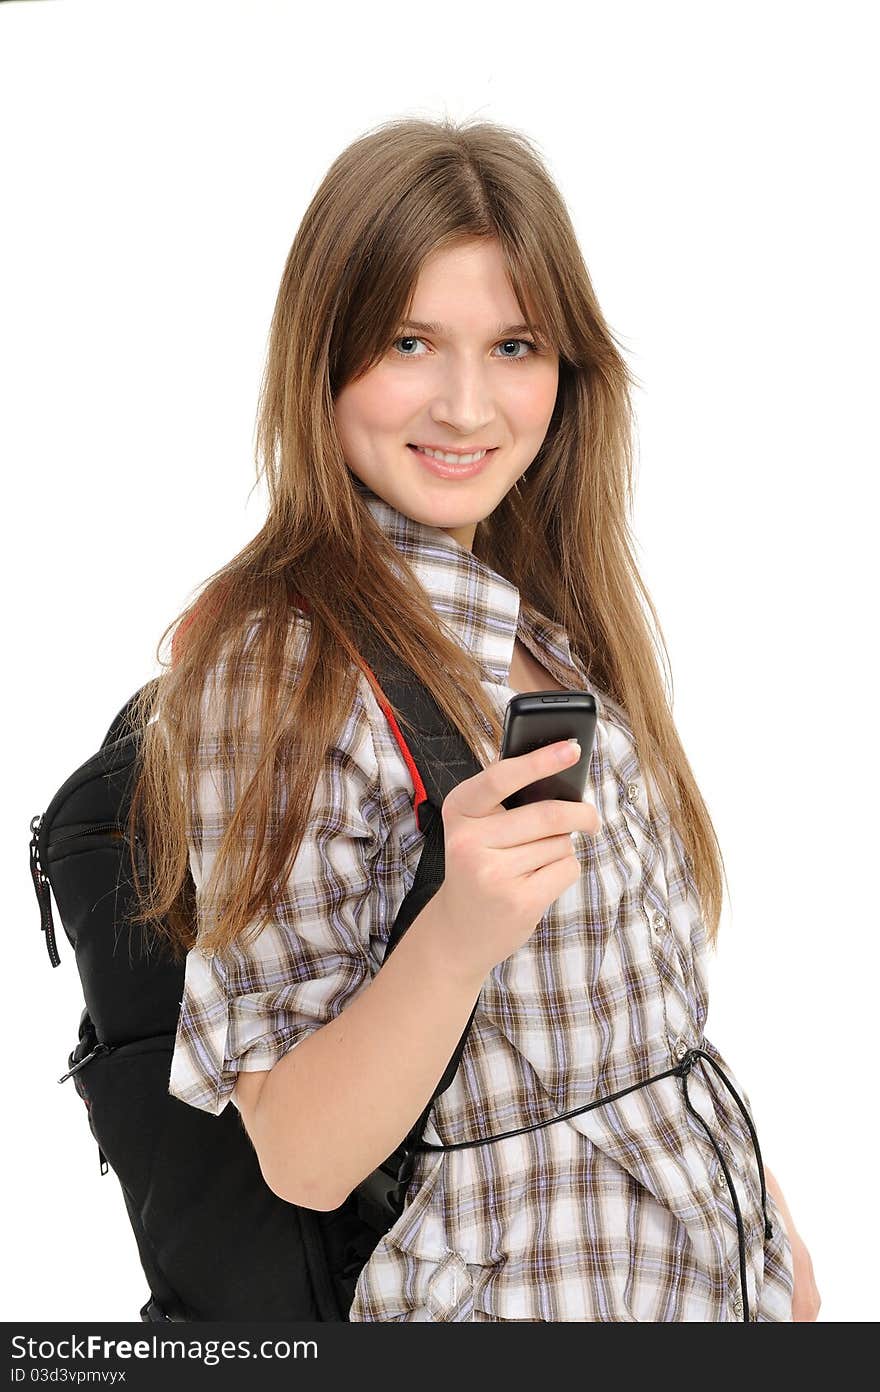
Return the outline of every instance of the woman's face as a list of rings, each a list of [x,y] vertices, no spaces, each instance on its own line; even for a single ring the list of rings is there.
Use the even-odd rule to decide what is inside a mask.
[[[442,529],[470,550],[478,521],[488,517],[534,459],[545,436],[554,408],[558,383],[558,355],[548,348],[531,348],[527,329],[516,330],[523,318],[496,242],[478,241],[434,253],[421,267],[408,320],[399,326],[399,336],[379,363],[338,393],[335,403],[336,424],[344,456],[351,471],[377,495],[412,519]],[[442,477],[431,471],[413,447],[418,444],[459,454],[490,448],[481,470],[469,477]]]

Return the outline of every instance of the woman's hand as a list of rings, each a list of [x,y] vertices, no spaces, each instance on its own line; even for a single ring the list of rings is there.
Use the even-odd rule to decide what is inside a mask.
[[[796,1231],[792,1231],[790,1239],[793,1263],[794,1284],[792,1306],[792,1318],[794,1322],[809,1322],[817,1319],[821,1301],[815,1281],[811,1257],[804,1243]]]
[[[563,739],[516,756],[500,759],[454,786],[441,804],[444,827],[445,878],[435,896],[447,962],[444,969],[462,973],[467,982],[483,980],[495,965],[509,957],[532,936],[550,905],[576,882],[583,873],[571,839],[572,833],[594,834],[601,825],[595,805],[581,801],[546,799],[513,808],[505,807],[503,799],[583,758],[579,745]]]

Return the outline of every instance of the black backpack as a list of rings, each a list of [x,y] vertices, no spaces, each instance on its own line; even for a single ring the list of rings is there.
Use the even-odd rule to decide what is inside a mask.
[[[72,1076],[98,1147],[102,1176],[111,1166],[119,1180],[150,1294],[140,1311],[142,1321],[245,1320],[347,1321],[359,1274],[378,1242],[402,1213],[414,1158],[434,1099],[453,1082],[477,1004],[431,1100],[398,1148],[334,1211],[309,1210],[283,1201],[267,1185],[237,1108],[232,1104],[216,1116],[182,1102],[167,1091],[184,977],[184,963],[175,963],[163,940],[128,921],[134,897],[126,829],[138,747],[129,715],[134,696],[114,718],[99,750],[64,781],[44,813],[31,819],[30,865],[50,962],[59,965],[49,888],[75,956],[85,999],[75,1046],[59,1083]],[[414,727],[407,746],[391,711],[385,710],[414,778],[416,817],[425,840],[415,879],[399,908],[385,952],[386,958],[445,878],[441,802],[454,785],[480,770],[470,750],[427,691],[378,638],[372,635],[360,648],[382,690]],[[143,847],[137,837],[138,873],[144,875]]]

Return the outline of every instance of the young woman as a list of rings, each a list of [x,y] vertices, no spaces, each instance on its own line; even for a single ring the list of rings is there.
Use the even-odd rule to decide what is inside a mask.
[[[213,1113],[237,1104],[270,1187],[291,1202],[332,1210],[392,1151],[420,1115],[478,1002],[455,1082],[435,1103],[424,1139],[439,1146],[524,1127],[629,1087],[619,1100],[488,1145],[419,1154],[403,1212],[362,1270],[350,1316],[353,1321],[704,1321],[813,1319],[819,1306],[809,1258],[774,1179],[763,1167],[746,1094],[707,1035],[706,958],[721,912],[721,859],[711,822],[677,735],[642,606],[625,513],[631,494],[631,377],[600,310],[561,196],[528,140],[497,125],[401,120],[369,132],[337,158],[309,206],[287,259],[273,319],[257,434],[271,502],[265,527],[208,585],[177,626],[172,659],[144,721],[143,804],[151,814],[152,911],[188,956],[170,1088],[175,1097]],[[421,856],[411,777],[358,653],[358,634],[373,629],[399,654],[462,733],[482,768],[444,801],[445,881],[380,972],[386,938]],[[588,689],[599,715],[584,801],[505,809],[501,800],[549,770],[558,746],[501,762],[501,721],[515,691]],[[182,898],[188,864],[197,890],[197,937]]]

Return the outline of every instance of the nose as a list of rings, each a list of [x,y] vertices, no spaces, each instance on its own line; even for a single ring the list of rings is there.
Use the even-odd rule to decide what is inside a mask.
[[[478,364],[460,363],[448,367],[430,414],[433,420],[469,437],[477,435],[494,421],[497,414],[486,375]]]

